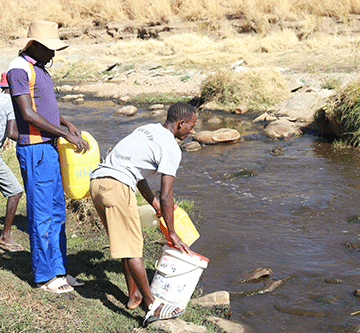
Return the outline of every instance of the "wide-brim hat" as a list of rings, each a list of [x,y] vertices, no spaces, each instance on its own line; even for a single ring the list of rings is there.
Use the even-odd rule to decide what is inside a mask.
[[[62,50],[70,46],[64,42],[59,38],[58,31],[58,24],[54,22],[44,21],[37,21],[33,21],[30,23],[28,33],[26,38],[21,38],[16,40],[17,45],[24,49],[28,46],[31,41],[36,41],[48,48],[48,49],[56,51]]]
[[[6,78],[6,74],[8,73],[4,72],[2,74],[1,72],[1,76],[0,87],[3,88],[8,88],[9,86]]]

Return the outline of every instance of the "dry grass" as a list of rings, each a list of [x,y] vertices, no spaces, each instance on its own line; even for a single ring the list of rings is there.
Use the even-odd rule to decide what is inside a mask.
[[[266,109],[268,107],[289,98],[290,94],[288,87],[287,82],[278,70],[271,68],[255,68],[257,69],[245,70],[238,73],[225,70],[220,70],[206,79],[203,83],[201,88],[202,94],[202,98],[206,101],[215,101],[223,105],[225,109],[232,109],[238,105],[245,105],[251,109],[256,110]]]
[[[61,25],[71,27],[76,26],[103,25],[107,22],[111,21],[128,19],[140,22],[155,23],[167,21],[174,17],[178,17],[186,21],[199,22],[199,28],[210,30],[217,30],[223,28],[223,21],[229,17],[240,17],[258,26],[258,32],[266,32],[269,23],[285,20],[316,22],[316,17],[334,17],[343,21],[347,21],[350,14],[356,14],[360,12],[360,0],[326,0],[322,1],[314,0],[230,0],[153,0],[144,6],[143,0],[50,0],[45,2],[40,0],[32,0],[25,2],[21,0],[3,1],[2,6],[3,21],[8,23],[0,26],[0,34],[4,37],[13,37],[22,36],[29,22],[34,18],[56,21]]]

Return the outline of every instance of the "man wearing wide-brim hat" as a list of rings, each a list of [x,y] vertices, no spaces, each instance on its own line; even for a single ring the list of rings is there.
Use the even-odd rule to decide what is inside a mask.
[[[41,21],[34,21],[30,23],[27,37],[16,41],[21,48],[19,56],[10,63],[7,74],[18,130],[17,153],[27,197],[27,215],[31,252],[33,277],[38,287],[44,290],[59,293],[69,292],[73,290],[73,286],[83,285],[83,282],[66,274],[65,203],[56,141],[57,137],[63,137],[76,146],[78,152],[90,149],[88,143],[81,138],[80,131],[71,123],[60,117],[52,80],[45,67],[47,63],[51,61],[57,51],[64,49],[69,46],[59,39],[58,32],[58,26],[55,22]],[[62,130],[61,125],[67,127],[68,131]]]

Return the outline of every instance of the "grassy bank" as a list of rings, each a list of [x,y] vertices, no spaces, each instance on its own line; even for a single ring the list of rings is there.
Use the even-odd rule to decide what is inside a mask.
[[[26,250],[16,253],[0,253],[0,332],[131,332],[134,328],[141,327],[142,321],[145,314],[142,309],[128,310],[125,306],[127,302],[127,290],[120,262],[109,257],[108,239],[96,215],[89,199],[85,199],[74,201],[67,199],[68,273],[86,280],[86,285],[69,294],[57,295],[41,291],[35,288],[31,273],[31,264],[26,219],[25,195],[20,202],[13,228],[13,237],[23,245]],[[157,228],[143,229],[145,242],[144,257],[148,275],[150,282],[154,273],[154,264],[161,251],[164,238]],[[184,320],[207,326],[209,332],[222,332],[212,324],[207,322],[206,319],[211,313],[221,316],[223,312],[221,308],[216,308],[209,310],[189,305],[186,314],[181,317]],[[13,144],[10,148],[2,153],[2,157],[11,167],[21,180]],[[177,203],[189,212],[193,208],[193,203],[184,200]],[[3,220],[5,213],[5,199],[1,197],[0,213]],[[139,204],[143,204],[144,200],[139,197]],[[201,294],[200,288],[195,294]]]

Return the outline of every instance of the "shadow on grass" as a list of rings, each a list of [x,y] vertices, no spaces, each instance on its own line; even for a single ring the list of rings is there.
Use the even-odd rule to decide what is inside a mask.
[[[105,273],[110,272],[118,274],[123,274],[120,260],[114,260],[112,259],[104,260],[104,253],[94,250],[85,250],[67,256],[69,274],[76,276],[81,274],[90,278],[85,281],[85,286],[75,288],[77,293],[84,298],[99,300],[102,304],[110,310],[121,315],[131,318],[137,321],[141,324],[143,320],[143,314],[137,310],[127,310],[126,305],[129,297],[119,288],[119,286],[113,283]],[[6,254],[10,256],[9,260],[4,259],[0,260],[0,269],[7,270],[34,288],[35,286],[31,271],[31,256],[29,251],[10,252],[6,251]],[[124,284],[121,288],[127,288]],[[122,304],[117,304],[119,302]]]
[[[85,250],[67,256],[68,264],[68,270],[69,274],[76,276],[80,274],[86,275],[90,279],[85,282],[85,286],[76,288],[77,293],[85,298],[98,299],[110,310],[114,312],[136,320],[141,324],[143,320],[143,316],[137,311],[127,310],[126,305],[128,301],[128,297],[119,287],[110,280],[106,273],[110,273],[123,274],[121,260],[111,259],[104,259],[104,252]],[[117,302],[122,303],[122,306],[116,305]],[[122,287],[122,288],[126,288],[125,283]]]
[[[28,229],[27,220],[26,216],[22,215],[15,215],[12,225],[17,227],[17,229],[25,233],[28,233]],[[3,228],[4,224],[5,216],[1,216],[0,219],[0,224]]]

